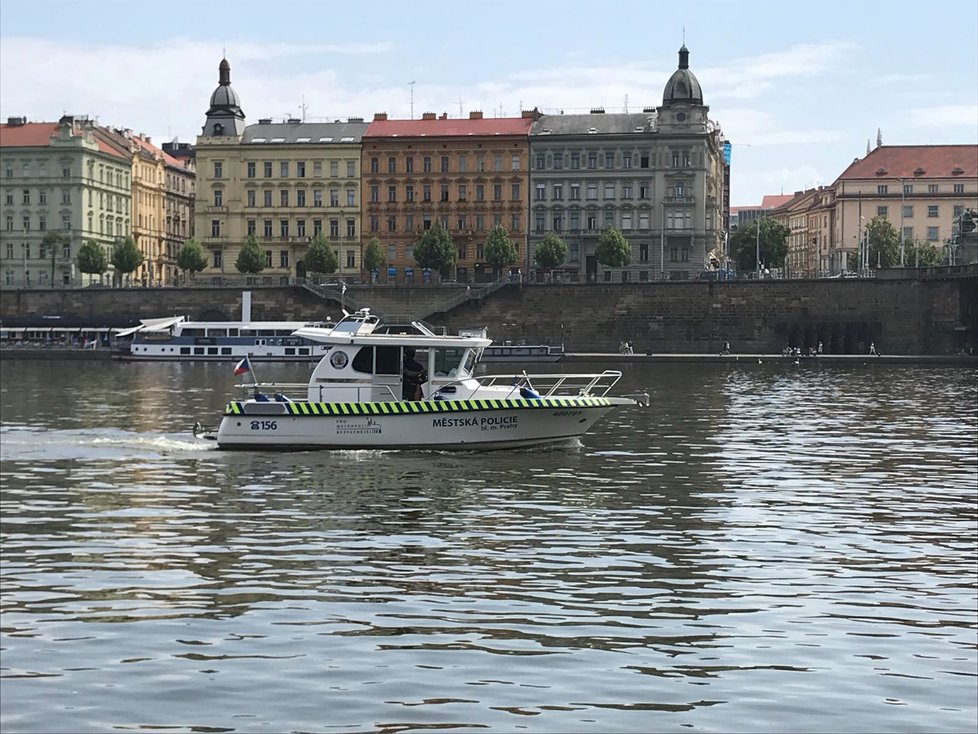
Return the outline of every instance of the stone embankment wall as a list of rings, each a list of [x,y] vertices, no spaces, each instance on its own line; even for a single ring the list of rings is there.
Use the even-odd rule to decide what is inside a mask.
[[[804,348],[822,342],[825,354],[863,353],[873,341],[880,352],[895,354],[947,354],[978,347],[978,277],[956,279],[830,280],[600,284],[508,285],[482,299],[475,288],[467,301],[465,288],[404,288],[352,286],[345,295],[346,308],[365,306],[400,318],[419,317],[453,332],[462,327],[488,326],[490,337],[498,342],[564,344],[567,351],[615,352],[622,341],[630,341],[638,353],[716,353],[728,341],[733,351],[744,353],[777,353],[788,344]],[[197,319],[238,319],[241,312],[241,289],[198,287],[153,289],[0,290],[0,319],[61,315],[92,321],[119,320],[183,315]],[[321,299],[302,287],[251,287],[253,320],[311,320],[340,316],[340,303]],[[462,305],[444,308],[462,296]]]

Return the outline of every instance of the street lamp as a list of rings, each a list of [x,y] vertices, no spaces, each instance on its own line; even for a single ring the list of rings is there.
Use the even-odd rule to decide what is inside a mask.
[[[761,272],[760,247],[760,229],[761,219],[760,214],[756,220],[756,269],[757,277],[760,278]]]
[[[904,225],[904,219],[905,197],[906,189],[903,178],[901,178],[901,207],[900,230],[900,265],[903,269],[905,262]]]

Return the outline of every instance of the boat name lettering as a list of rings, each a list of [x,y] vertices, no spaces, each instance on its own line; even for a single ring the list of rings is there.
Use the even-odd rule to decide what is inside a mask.
[[[438,417],[432,419],[432,428],[447,428],[478,427],[482,430],[495,430],[515,428],[518,426],[518,415],[502,415],[504,416]]]
[[[250,423],[251,430],[277,430],[277,421],[273,420],[252,420]]]
[[[369,417],[365,419],[354,419],[338,418],[336,425],[336,435],[349,435],[382,434],[382,428],[379,422],[373,418]]]
[[[553,412],[554,417],[576,417],[582,415],[583,411],[579,410],[562,410]]]

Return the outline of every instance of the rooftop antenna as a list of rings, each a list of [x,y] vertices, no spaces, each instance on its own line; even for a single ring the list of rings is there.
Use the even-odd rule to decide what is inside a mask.
[[[409,82],[410,92],[410,119],[413,119],[414,111],[414,89],[415,81],[413,80]]]
[[[624,111],[627,115],[628,111],[628,95],[626,92],[624,99]]]
[[[300,108],[302,115],[301,119],[304,123],[306,118],[307,106],[304,100],[304,93],[302,96],[302,102]]]
[[[463,115],[463,108],[462,101],[460,95],[458,97],[459,110],[459,114],[461,118]]]

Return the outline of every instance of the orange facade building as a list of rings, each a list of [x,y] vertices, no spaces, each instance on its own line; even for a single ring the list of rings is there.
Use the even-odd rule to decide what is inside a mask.
[[[529,130],[538,113],[526,110],[519,118],[484,118],[481,112],[471,112],[468,119],[454,119],[425,112],[421,119],[389,120],[384,112],[375,115],[362,139],[363,243],[378,239],[386,261],[384,270],[376,275],[381,282],[422,282],[423,274],[416,271],[412,248],[415,241],[436,222],[440,222],[457,248],[456,272],[448,275],[462,281],[484,282],[493,279],[493,268],[484,261],[483,250],[490,228],[501,224],[516,245],[520,255],[511,272],[526,267],[529,188]]]

